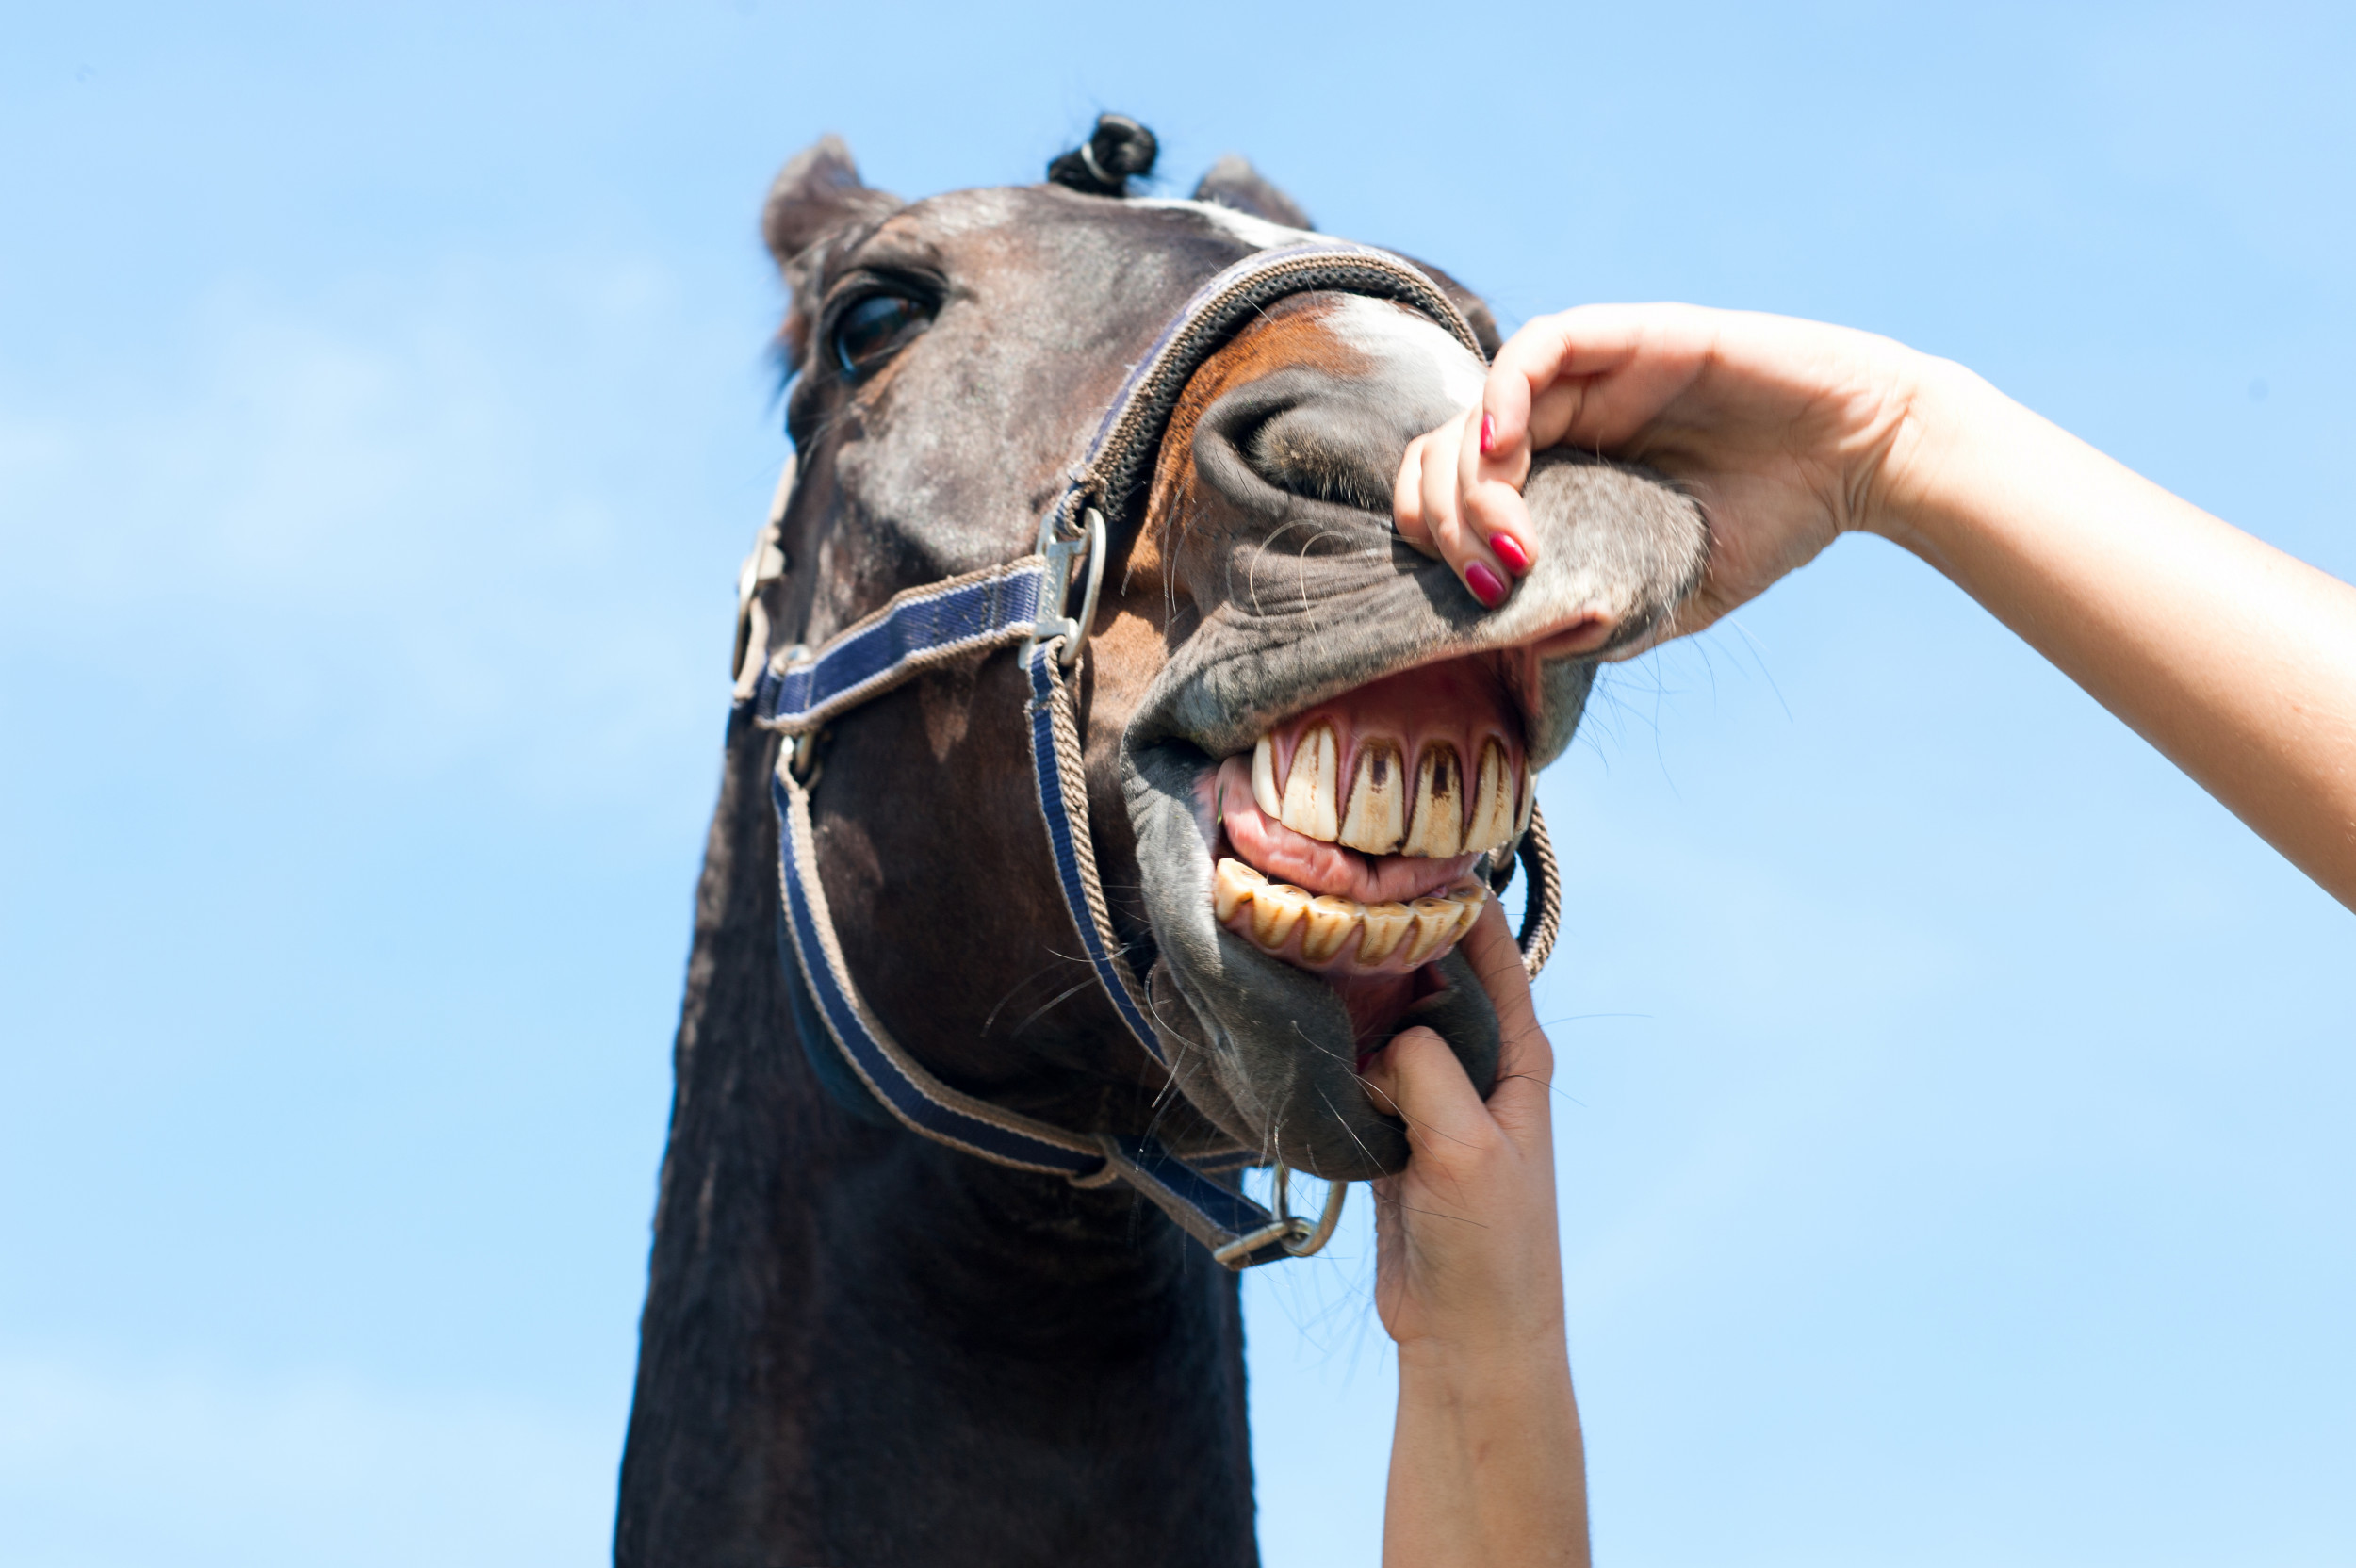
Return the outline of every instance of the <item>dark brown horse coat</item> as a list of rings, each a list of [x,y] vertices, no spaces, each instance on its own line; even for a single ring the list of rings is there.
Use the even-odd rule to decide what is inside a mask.
[[[1439,328],[1389,302],[1306,294],[1271,310],[1201,368],[1172,418],[1148,488],[1119,534],[1079,686],[1097,851],[1129,961],[1149,979],[1177,1086],[1124,1035],[1076,950],[1045,852],[1023,743],[1020,672],[1004,654],[935,672],[834,725],[812,801],[822,874],[852,972],[893,1035],[953,1086],[1069,1128],[1238,1141],[1305,1170],[1352,1179],[1397,1168],[1404,1138],[1358,1086],[1354,1069],[1415,999],[1484,1082],[1496,1019],[1451,956],[1401,979],[1325,973],[1214,918],[1211,871],[1229,844],[1217,783],[1221,764],[1309,713],[1386,724],[1380,694],[1437,669],[1478,682],[1530,768],[1567,744],[1601,653],[1639,634],[1696,580],[1707,543],[1696,511],[1662,485],[1603,465],[1560,463],[1532,481],[1539,564],[1504,608],[1485,612],[1441,565],[1401,548],[1389,525],[1389,482],[1406,441],[1463,406],[1481,366]],[[817,1075],[778,946],[777,840],[766,785],[777,743],[737,713],[701,884],[615,1545],[622,1564],[1219,1563],[1255,1560],[1236,1280],[1134,1194],[994,1168],[920,1138]],[[788,413],[803,472],[782,531],[792,569],[767,592],[770,622],[811,646],[901,590],[1029,552],[1037,521],[1132,362],[1202,281],[1306,220],[1241,164],[1223,163],[1195,202],[1144,202],[1050,186],[960,192],[908,205],[867,188],[831,139],[794,160],[772,193],[765,232],[794,295],[783,341],[798,370]]]

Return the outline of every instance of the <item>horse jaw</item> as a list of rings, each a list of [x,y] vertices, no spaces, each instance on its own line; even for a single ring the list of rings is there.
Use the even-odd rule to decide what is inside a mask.
[[[1269,1157],[1325,1177],[1360,1180],[1396,1170],[1407,1156],[1402,1125],[1370,1103],[1356,1068],[1409,1020],[1439,1031],[1485,1093],[1499,1046],[1494,1011],[1452,945],[1397,985],[1302,962],[1298,940],[1272,954],[1219,913],[1218,860],[1230,850],[1216,777],[1275,731],[1290,750],[1305,725],[1402,734],[1413,757],[1416,709],[1384,696],[1410,672],[1488,671],[1520,762],[1540,768],[1568,745],[1602,655],[1641,636],[1697,583],[1708,547],[1699,509],[1652,475],[1550,453],[1530,482],[1536,564],[1502,608],[1483,610],[1443,564],[1401,547],[1388,516],[1386,478],[1410,437],[1453,412],[1479,365],[1435,366],[1433,346],[1407,318],[1381,332],[1350,314],[1304,304],[1250,331],[1203,368],[1168,434],[1148,523],[1169,591],[1203,611],[1145,691],[1121,737],[1122,786],[1158,957],[1149,982],[1183,1091],[1230,1134]],[[1317,844],[1370,884],[1415,873],[1411,855],[1353,856]],[[1297,453],[1320,437],[1334,459],[1332,476]],[[1453,874],[1458,862],[1432,859],[1432,877]],[[1336,837],[1321,820],[1307,838]]]
[[[937,1075],[1066,1127],[1158,1135],[1175,1149],[1220,1132],[1308,1171],[1363,1176],[1396,1168],[1405,1152],[1399,1127],[1368,1106],[1353,1071],[1359,1050],[1415,1004],[1485,1083],[1496,1053],[1488,1004],[1452,956],[1418,967],[1415,982],[1344,988],[1219,926],[1213,900],[1219,826],[1203,780],[1270,730],[1400,672],[1471,658],[1494,669],[1520,760],[1541,766],[1567,743],[1594,673],[1588,658],[1541,658],[1539,645],[1573,627],[1607,622],[1632,635],[1698,575],[1701,530],[1693,507],[1655,482],[1594,467],[1601,492],[1551,509],[1533,477],[1540,562],[1505,608],[1484,612],[1444,567],[1400,547],[1389,516],[1389,482],[1407,441],[1456,411],[1481,382],[1481,361],[1433,322],[1384,302],[1311,293],[1275,304],[1192,377],[1167,429],[1142,524],[1121,530],[1078,688],[1096,848],[1117,931],[1150,985],[1184,1096],[1125,1037],[1109,1001],[1071,975],[1072,934],[1040,842],[1021,727],[985,716],[1021,710],[1020,677],[1010,660],[937,673],[833,727],[812,808],[846,961],[890,1028]],[[824,143],[781,177],[767,228],[793,297],[783,338],[798,365],[786,413],[804,466],[780,532],[796,569],[776,585],[771,625],[815,644],[904,589],[1021,556],[1129,368],[1201,283],[1269,237],[1270,223],[1208,203],[1118,201],[1051,188],[951,193],[905,205],[865,187],[838,147]],[[875,287],[920,291],[935,318],[895,358],[854,375],[816,335]],[[1485,342],[1485,312],[1441,279]]]

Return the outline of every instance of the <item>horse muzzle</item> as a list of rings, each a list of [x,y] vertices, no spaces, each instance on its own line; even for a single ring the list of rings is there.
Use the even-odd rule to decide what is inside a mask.
[[[1546,454],[1526,489],[1538,536],[1537,564],[1503,607],[1481,608],[1445,567],[1399,545],[1387,514],[1277,493],[1257,475],[1235,486],[1235,466],[1199,461],[1199,485],[1261,525],[1169,529],[1184,541],[1170,568],[1186,581],[1239,581],[1175,651],[1123,735],[1124,783],[1159,959],[1150,981],[1180,1085],[1225,1131],[1296,1168],[1341,1180],[1395,1171],[1407,1156],[1403,1128],[1362,1089],[1357,1072],[1400,1028],[1418,1022],[1441,1032],[1484,1094],[1495,1071],[1498,1032],[1494,1011],[1454,947],[1503,877],[1535,811],[1535,773],[1568,746],[1602,658],[1657,626],[1699,581],[1709,540],[1698,506],[1654,475],[1576,456]],[[1282,548],[1282,541],[1310,533],[1315,546]]]

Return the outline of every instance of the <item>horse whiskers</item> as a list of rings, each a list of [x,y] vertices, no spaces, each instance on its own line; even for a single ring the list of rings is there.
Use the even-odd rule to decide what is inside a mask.
[[[1464,1224],[1483,1229],[1489,1228],[1488,1222],[1480,1220],[1468,1215],[1449,1214],[1436,1210],[1411,1205],[1395,1197],[1379,1200],[1403,1214],[1415,1214],[1433,1219]]]
[[[1402,1121],[1424,1130],[1428,1135],[1448,1137],[1448,1141],[1463,1144],[1466,1141],[1438,1133],[1437,1129],[1411,1114],[1379,1085],[1369,1080],[1361,1080],[1370,1094],[1380,1096],[1389,1114],[1399,1116]]]
[[[1371,1163],[1374,1158],[1372,1151],[1368,1149],[1349,1119],[1345,1118],[1326,1094],[1322,1086],[1317,1086],[1317,1093],[1333,1121],[1341,1125],[1358,1147],[1360,1152]]]
[[[1024,1030],[1071,998],[1096,986],[1097,980],[1093,968],[1088,968],[1078,980],[1047,1001],[1008,1030],[1009,1037],[1020,1037]]]
[[[1006,989],[986,1017],[980,1034],[987,1035],[1003,1010],[1026,987],[1059,969],[1066,969],[1074,964],[1087,964],[1085,959],[1051,951],[1053,961],[1014,981]],[[1024,1020],[1024,1026],[1037,1018]],[[1056,1003],[1051,1002],[1047,1006],[1051,1008]],[[1062,994],[1066,997],[1072,993],[1068,991]]]
[[[1293,1027],[1295,1035],[1310,1051],[1337,1062],[1348,1062],[1354,1071],[1356,1063],[1354,1054],[1347,1055],[1336,1048],[1320,1044],[1310,1037],[1296,1021]]]

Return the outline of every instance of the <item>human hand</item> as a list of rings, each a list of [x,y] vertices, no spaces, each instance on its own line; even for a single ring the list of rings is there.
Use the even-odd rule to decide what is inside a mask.
[[[1404,1030],[1367,1066],[1367,1091],[1404,1118],[1412,1154],[1402,1172],[1377,1183],[1377,1312],[1399,1348],[1399,1389],[1384,1521],[1384,1568],[1582,1568],[1589,1562],[1583,1455],[1565,1339],[1550,1124],[1552,1050],[1535,1019],[1524,963],[1493,900],[1466,937],[1463,950],[1497,1010],[1502,1037],[1497,1080],[1485,1103],[1445,1042],[1430,1029]]]
[[[1563,1318],[1550,1124],[1552,1049],[1535,1019],[1527,972],[1497,902],[1490,901],[1462,948],[1496,1009],[1502,1037],[1497,1082],[1485,1103],[1441,1037],[1428,1028],[1406,1029],[1371,1061],[1364,1076],[1375,1102],[1403,1117],[1412,1155],[1404,1171],[1374,1184],[1378,1218],[1377,1308],[1405,1364],[1422,1357],[1480,1369],[1521,1363],[1534,1348],[1558,1360],[1563,1353]]]
[[[1704,628],[1811,559],[1843,531],[1893,531],[1919,488],[1913,473],[1931,460],[1913,413],[1929,359],[1876,335],[1774,316],[1673,304],[1585,306],[1530,321],[1501,349],[1478,404],[1410,445],[1396,482],[1395,513],[1401,536],[1417,548],[1447,560],[1483,603],[1498,604],[1535,558],[1538,540],[1519,492],[1535,451],[1565,443],[1659,469],[1701,500],[1712,532],[1705,581],[1662,629],[1614,657]]]

